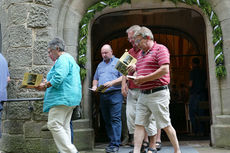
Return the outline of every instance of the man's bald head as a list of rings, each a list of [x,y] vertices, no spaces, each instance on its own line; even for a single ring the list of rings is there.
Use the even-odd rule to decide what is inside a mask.
[[[113,52],[111,46],[108,44],[104,44],[106,45],[103,45],[101,49],[101,54],[103,59],[107,64],[109,61],[112,57],[113,56]]]

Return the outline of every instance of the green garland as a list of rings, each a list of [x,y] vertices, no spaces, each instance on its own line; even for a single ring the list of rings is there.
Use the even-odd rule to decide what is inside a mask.
[[[215,47],[214,52],[215,56],[216,70],[216,76],[219,78],[226,76],[226,69],[224,65],[224,61],[223,46],[222,32],[218,18],[214,11],[212,9],[210,4],[205,0],[169,0],[176,4],[179,2],[181,2],[185,3],[189,5],[197,5],[204,11],[207,16],[209,16],[209,19],[213,28],[213,43]],[[86,12],[81,21],[79,27],[80,33],[79,31],[78,48],[78,62],[81,68],[80,75],[81,75],[81,79],[84,80],[87,71],[85,67],[85,65],[87,61],[86,55],[87,51],[87,46],[88,26],[89,22],[94,16],[96,12],[101,11],[106,7],[109,7],[114,8],[124,3],[131,3],[131,0],[104,0],[99,2],[88,8],[87,12]],[[166,0],[161,0],[164,1]]]

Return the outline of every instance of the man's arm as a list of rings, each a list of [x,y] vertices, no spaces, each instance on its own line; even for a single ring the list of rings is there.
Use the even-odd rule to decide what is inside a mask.
[[[92,89],[94,92],[97,88],[98,80],[93,80],[92,85]]]
[[[121,82],[122,86],[121,91],[122,91],[122,95],[125,97],[127,97],[128,88],[127,85],[126,80],[126,76],[123,75],[122,78],[122,84]]]
[[[120,76],[120,77],[116,79],[105,83],[104,86],[109,87],[116,85],[121,84],[122,80],[122,76]]]
[[[169,64],[162,64],[164,65],[160,65],[162,66],[154,72],[149,74],[145,76],[137,76],[135,80],[134,78],[134,81],[137,85],[142,84],[146,82],[155,80],[160,78],[164,75],[169,73]]]

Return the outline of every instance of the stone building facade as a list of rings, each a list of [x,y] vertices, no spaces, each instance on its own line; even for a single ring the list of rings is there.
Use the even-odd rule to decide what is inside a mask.
[[[8,61],[11,77],[11,81],[8,88],[8,98],[19,98],[42,97],[44,93],[33,90],[19,89],[25,71],[47,74],[52,64],[47,52],[47,42],[51,39],[56,36],[63,38],[66,44],[66,51],[77,57],[78,36],[79,30],[79,24],[84,14],[90,6],[101,1],[97,0],[0,0],[1,11],[0,18],[2,37],[2,47],[1,51]],[[92,74],[92,65],[93,45],[91,31],[98,18],[102,17],[103,15],[135,10],[143,9],[154,10],[159,8],[167,13],[166,8],[174,9],[183,8],[196,11],[200,14],[204,23],[204,49],[207,55],[207,62],[209,91],[210,97],[212,123],[211,124],[211,145],[218,147],[230,147],[230,138],[227,133],[230,133],[230,105],[229,101],[230,85],[230,66],[230,33],[229,29],[230,23],[230,0],[207,0],[219,18],[223,34],[223,46],[225,57],[225,64],[227,71],[227,76],[222,79],[218,79],[215,74],[214,50],[214,46],[212,42],[212,28],[207,15],[203,13],[201,9],[194,5],[191,6],[181,2],[175,4],[167,0],[163,1],[159,0],[131,0],[130,4],[126,3],[116,8],[112,8],[108,7],[97,13],[90,22],[88,28],[89,30],[87,48],[87,76],[83,83],[82,119],[74,121],[75,145],[81,150],[93,149],[94,143],[94,130],[92,126],[92,96],[88,91],[88,87],[91,86]],[[2,142],[0,147],[4,152],[47,153],[56,152],[56,148],[49,131],[41,131],[41,127],[46,123],[47,118],[47,114],[42,113],[42,101],[24,101],[22,102],[12,102],[4,104],[3,119],[3,131]],[[115,31],[116,27],[125,28],[135,23],[132,19],[129,23],[121,23],[123,27],[113,26],[103,30],[108,31]]]

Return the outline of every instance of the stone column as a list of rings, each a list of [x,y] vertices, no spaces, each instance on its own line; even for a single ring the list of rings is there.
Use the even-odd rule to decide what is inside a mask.
[[[230,147],[230,138],[228,135],[230,131],[230,105],[229,101],[230,97],[229,93],[230,93],[230,58],[230,29],[229,31],[230,23],[230,18],[229,20],[230,12],[230,1],[228,0],[216,1],[218,0],[209,0],[213,7],[220,21],[223,35],[223,50],[225,58],[225,66],[227,71],[227,75],[226,77],[216,81],[214,82],[217,82],[217,86],[213,86],[212,99],[212,113],[213,123],[211,127],[211,138],[213,146],[218,147]],[[219,97],[220,95],[220,100],[215,97]],[[209,60],[213,60],[212,58]],[[213,78],[212,76],[209,77]]]

